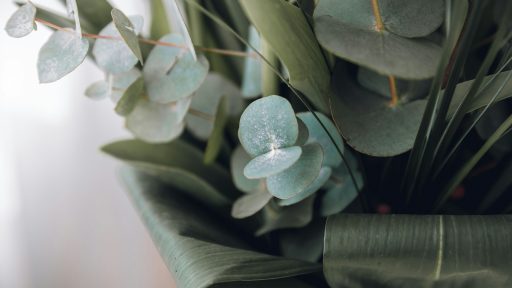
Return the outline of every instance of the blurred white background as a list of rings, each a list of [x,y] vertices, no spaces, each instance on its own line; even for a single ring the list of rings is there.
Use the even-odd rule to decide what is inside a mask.
[[[74,72],[56,83],[39,85],[37,77],[36,66],[38,50],[50,35],[51,31],[41,25],[37,31],[22,39],[9,38],[3,28],[9,16],[15,11],[16,7],[11,1],[2,0],[0,4],[0,107],[0,288],[50,287],[173,287],[174,283],[116,177],[117,162],[102,154],[98,149],[101,145],[130,135],[123,129],[123,121],[113,112],[113,104],[108,100],[96,102],[84,97],[83,92],[88,84],[103,78],[102,73],[88,60]],[[128,14],[138,14],[149,11],[144,5],[145,1],[121,1],[111,1]],[[64,13],[64,9],[57,0],[33,0],[34,3],[53,8]]]

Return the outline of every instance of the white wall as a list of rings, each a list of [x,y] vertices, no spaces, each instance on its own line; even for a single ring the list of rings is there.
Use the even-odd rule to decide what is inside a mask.
[[[115,115],[112,104],[109,100],[98,102],[87,99],[83,94],[85,87],[90,83],[103,77],[99,70],[88,60],[74,72],[56,83],[39,85],[37,80],[36,63],[38,50],[50,35],[50,31],[39,24],[40,29],[25,38],[19,39],[9,38],[4,31],[0,31],[0,287],[18,288],[37,287],[170,287],[175,285],[116,177],[117,162],[98,151],[98,147],[111,141],[130,136],[123,128],[123,120]],[[145,1],[116,1],[128,15],[148,10],[140,5]],[[0,1],[0,26],[4,26],[8,18],[17,8],[10,1]],[[33,0],[33,2],[64,11],[57,0]]]

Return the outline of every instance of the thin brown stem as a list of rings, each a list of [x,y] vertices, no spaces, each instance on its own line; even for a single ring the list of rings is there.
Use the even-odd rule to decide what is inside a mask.
[[[379,32],[381,32],[385,30],[384,26],[380,12],[378,1],[379,0],[371,0],[373,13],[375,18],[375,30]]]
[[[390,75],[388,75],[388,79],[390,90],[391,96],[391,100],[389,104],[390,107],[395,107],[398,103],[399,98],[398,95],[396,84],[396,80],[394,76]]]
[[[194,46],[197,50],[205,52],[218,54],[223,55],[239,57],[250,57],[254,58],[258,56],[254,53],[247,53],[247,52],[231,50],[215,48],[211,48],[199,46]],[[159,46],[175,47],[183,49],[188,49],[187,46],[169,42],[158,41],[149,39],[139,38],[140,42],[152,45]],[[73,31],[67,28],[59,26],[53,23],[47,21],[40,18],[35,18],[35,21],[47,26],[56,30],[65,32],[74,33]],[[120,37],[106,36],[94,34],[86,33],[82,33],[82,36],[86,38],[97,39],[106,39],[120,41],[124,40]]]
[[[188,113],[195,116],[210,122],[213,122],[214,120],[214,116],[211,115],[195,109],[191,108],[189,108]]]

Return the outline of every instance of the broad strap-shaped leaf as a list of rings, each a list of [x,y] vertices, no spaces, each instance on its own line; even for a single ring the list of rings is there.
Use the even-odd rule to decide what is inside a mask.
[[[158,103],[144,98],[138,101],[132,112],[126,117],[126,127],[139,139],[152,143],[163,143],[171,141],[179,137],[184,130],[184,123],[183,118],[190,104],[190,98],[186,98],[176,102],[164,104]]]
[[[264,180],[260,180],[259,183],[263,188],[258,188],[254,191],[250,193],[246,194],[242,196],[234,202],[232,209],[231,214],[234,218],[240,219],[252,216],[262,209],[272,199],[272,195],[264,188],[265,184]]]
[[[213,129],[211,134],[207,142],[204,159],[205,164],[210,164],[214,162],[218,155],[220,151],[223,144],[224,138],[224,130],[227,124],[229,115],[227,110],[228,108],[227,101],[227,97],[222,97],[218,105],[217,110],[215,114],[215,120],[213,124]]]
[[[500,87],[509,76],[512,71],[507,71],[496,74],[485,76],[482,86],[483,90],[479,92],[466,113],[473,111],[486,106]],[[460,104],[464,97],[469,91],[474,80],[470,80],[458,84],[455,89],[452,101],[450,104],[448,115],[452,115]],[[497,102],[512,96],[512,81],[508,81],[497,96],[495,102]],[[493,78],[494,80],[490,82]]]
[[[202,161],[204,156],[199,150],[180,140],[175,140],[169,143],[163,144],[151,144],[137,140],[127,140],[112,143],[102,147],[102,151],[148,174],[152,175],[168,185],[174,187],[207,206],[222,211],[227,216],[230,212],[232,200],[239,196],[239,192],[233,186],[228,172],[216,164],[208,165],[204,165]]]
[[[108,73],[117,74],[129,71],[134,67],[138,60],[128,45],[123,41],[119,32],[116,28],[114,23],[112,22],[102,29],[99,35],[113,39],[97,39],[92,51],[97,64],[101,69]],[[143,23],[143,18],[140,16],[132,16],[128,18],[134,27],[134,32],[137,36],[142,29]]]
[[[331,287],[446,287],[454,288],[461,287],[510,287],[512,283],[510,272],[512,265],[512,219],[511,215],[487,216],[416,215],[392,215],[360,214],[354,215],[341,214],[327,218],[324,254],[324,274]]]
[[[324,159],[323,164],[324,166],[337,167],[341,163],[342,159],[339,153],[326,132],[318,121],[311,112],[303,112],[297,113],[297,117],[303,121],[307,128],[309,133],[308,141],[305,143],[317,143],[321,145],[324,153]],[[334,123],[324,115],[318,112],[315,112],[316,115],[332,137],[343,154],[344,148],[342,139]]]
[[[251,103],[241,115],[238,133],[239,139],[245,150],[252,156],[257,156],[268,152],[275,149],[292,146],[296,142],[298,135],[298,125],[293,108],[286,98],[274,95],[259,99]]]
[[[36,8],[30,1],[19,8],[8,20],[5,27],[5,30],[9,36],[16,38],[20,38],[26,36],[31,33],[34,29],[35,25]]]
[[[143,65],[143,59],[141,51],[139,44],[139,40],[134,26],[129,19],[121,10],[114,8],[111,12],[114,25],[125,42],[130,49],[140,62]]]
[[[244,70],[242,82],[241,87],[242,95],[247,98],[253,98],[258,96],[262,94],[262,65],[261,60],[253,50],[249,46],[245,49],[247,53],[252,53],[253,56],[246,57],[244,61]],[[259,51],[261,50],[261,40],[257,30],[252,26],[250,26],[248,36],[249,34],[248,40],[251,45]]]
[[[332,17],[328,16],[322,16],[315,19],[315,30],[319,43],[326,49],[335,55],[349,61],[374,70],[382,74],[389,75],[394,75],[404,79],[424,79],[432,77],[435,74],[440,56],[441,50],[440,46],[426,39],[410,39],[401,37],[385,31],[381,32],[373,30],[367,30],[355,27],[339,21]]]
[[[243,148],[242,146],[237,146],[234,150],[231,156],[230,165],[231,174],[234,185],[242,192],[249,193],[256,190],[256,189],[260,184],[260,180],[252,179],[248,179],[243,173],[243,169],[252,158]]]
[[[42,83],[48,83],[56,81],[60,79],[74,70],[83,62],[88,53],[89,43],[86,39],[82,39],[78,37],[73,33],[69,31],[56,31],[43,46],[39,52],[37,67],[38,71],[39,81]]]
[[[132,199],[164,261],[168,266],[179,287],[188,288],[221,287],[283,287],[289,285],[296,287],[305,287],[294,276],[305,275],[318,271],[319,265],[312,263],[264,254],[250,250],[249,245],[240,239],[240,232],[220,219],[193,200],[185,197],[169,188],[161,185],[152,178],[136,173],[132,170],[123,170],[122,176]]]
[[[299,159],[302,153],[301,147],[297,146],[293,146],[284,148],[274,149],[264,154],[258,156],[253,159],[245,166],[244,170],[244,174],[247,178],[252,179],[258,179],[268,177],[279,173],[289,168],[296,163]]]
[[[145,76],[147,90],[149,98],[153,101],[163,103],[167,103],[179,100],[192,95],[201,85],[207,76],[209,68],[209,64],[207,60],[204,56],[199,56],[196,62],[192,53],[186,50],[182,36],[177,34],[169,34],[162,37],[159,41],[175,44],[175,47],[162,45],[154,48],[149,55],[143,70],[144,78]]]
[[[115,110],[118,115],[125,116],[129,115],[135,108],[139,100],[143,99],[144,93],[144,78],[140,77],[128,87],[116,105]]]
[[[290,74],[290,81],[291,85],[303,93],[315,106],[319,110],[325,113],[328,112],[327,98],[329,87],[329,70],[306,17],[300,9],[283,0],[261,0],[257,1],[249,0],[241,0],[240,3],[253,24],[288,69]]]
[[[218,73],[212,72],[207,75],[205,80],[192,97],[192,101],[190,110],[185,119],[187,127],[192,134],[201,140],[208,140],[214,128],[214,124],[216,117],[216,113],[221,97],[226,97],[227,107],[227,116],[239,116],[244,106],[243,99],[240,94],[240,90],[234,83]]]
[[[335,18],[340,21],[355,27],[368,30],[375,30],[376,21],[375,17],[376,9],[385,30],[404,37],[423,37],[428,35],[435,31],[442,23],[444,19],[445,4],[443,0],[421,1],[423,0],[379,0],[375,1],[345,0],[320,0],[314,12],[314,18],[327,15]]]
[[[333,81],[338,81],[334,87],[336,95],[333,99],[333,114],[334,120],[346,142],[356,150],[362,153],[378,157],[388,157],[401,154],[411,149],[415,140],[426,104],[426,100],[419,100],[407,103],[400,103],[395,107],[390,107],[387,100],[369,91],[362,89],[346,78],[343,65],[337,65],[333,77]]]
[[[289,168],[280,173],[270,176],[266,178],[267,188],[272,195],[280,199],[288,199],[300,194],[304,190],[308,188],[317,178],[320,172],[323,159],[323,154],[321,146],[315,142],[302,147],[302,154],[298,161],[297,161]]]
[[[106,98],[110,94],[110,90],[109,83],[103,80],[100,80],[93,83],[87,87],[85,91],[85,95],[89,98],[95,100],[102,100]]]

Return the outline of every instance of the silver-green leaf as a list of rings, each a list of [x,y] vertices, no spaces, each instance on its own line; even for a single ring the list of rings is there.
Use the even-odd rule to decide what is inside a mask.
[[[22,6],[10,17],[5,26],[5,30],[9,36],[16,38],[20,38],[26,36],[31,33],[34,29],[35,25],[36,8],[30,1]]]

